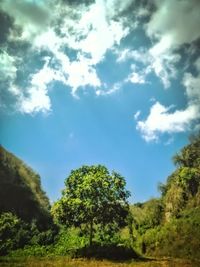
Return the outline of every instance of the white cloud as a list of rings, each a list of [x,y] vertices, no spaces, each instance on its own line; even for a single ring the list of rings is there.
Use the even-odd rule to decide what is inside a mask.
[[[137,62],[140,62],[144,64],[148,64],[149,60],[150,62],[149,55],[146,49],[142,48],[141,48],[137,50],[126,49],[120,50],[122,51],[115,50],[115,52],[117,55],[118,56],[117,61],[118,63],[125,62],[127,60],[131,59]]]
[[[133,4],[134,1],[132,0],[123,0],[125,1],[117,0],[107,0],[106,3],[106,7],[107,13],[108,13],[110,17],[114,17],[117,16],[117,15],[125,10],[127,10],[127,8],[129,8],[131,4]]]
[[[57,53],[59,48],[61,47],[63,43],[62,39],[57,36],[55,32],[52,28],[48,28],[47,31],[46,31],[42,33],[37,35],[34,40],[33,44],[33,48],[40,49],[46,49],[56,54]]]
[[[191,122],[197,118],[198,107],[196,105],[192,105],[187,108],[184,110],[178,110],[174,112],[170,112],[170,107],[166,107],[162,105],[158,102],[156,102],[151,108],[150,113],[146,120],[142,121],[137,121],[137,129],[140,130],[143,137],[148,143],[150,141],[154,141],[158,140],[159,135],[164,133],[168,133],[170,134],[174,133],[183,132],[189,129],[191,125]]]
[[[159,50],[155,49],[155,45],[152,48],[148,50],[143,48],[137,49],[139,50],[134,50],[126,49],[122,51],[116,51],[117,56],[118,54],[117,62],[119,63],[124,62],[127,60],[132,60],[137,63],[142,63],[142,66],[140,66],[140,70],[139,72],[135,72],[137,68],[137,64],[133,63],[130,67],[135,66],[135,70],[131,72],[128,78],[129,81],[131,81],[130,77],[132,76],[133,78],[133,83],[139,83],[136,81],[140,81],[140,83],[142,83],[146,82],[146,77],[149,73],[153,73],[152,72],[156,74],[156,76],[160,78],[164,86],[164,88],[168,88],[170,85],[170,79],[176,77],[176,70],[174,66],[180,59],[180,55],[176,53],[172,54],[171,52],[166,52],[162,54],[159,54]]]
[[[200,19],[199,13],[200,7],[200,2],[195,0],[186,1],[170,0],[154,0],[157,7],[156,11],[151,18],[150,22],[146,26],[147,32],[149,36],[159,40],[155,47],[158,49],[159,54],[169,49],[173,49],[181,45],[186,43],[190,43],[195,40],[200,36],[200,27],[199,29]]]
[[[0,81],[4,81],[10,79],[12,81],[16,78],[16,74],[17,68],[15,67],[15,63],[16,59],[8,54],[9,53],[5,52],[1,54],[0,55]]]
[[[37,87],[41,88],[45,88],[47,84],[48,84],[53,80],[57,79],[56,74],[56,72],[48,67],[48,64],[49,58],[46,58],[46,62],[43,68],[38,72],[32,75],[31,80],[31,85]]]
[[[77,15],[77,23],[74,19],[74,16],[66,16],[63,21],[60,27],[63,36],[58,38],[58,36],[52,36],[56,33],[51,33],[51,37],[46,36],[43,41],[40,36],[40,40],[36,43],[40,45],[44,44],[46,39],[51,39],[55,41],[49,43],[52,43],[50,48],[61,65],[62,76],[66,77],[64,83],[72,88],[72,93],[76,96],[76,92],[79,87],[88,85],[94,87],[94,88],[99,87],[99,91],[102,84],[95,69],[95,65],[102,61],[108,49],[111,49],[115,44],[119,44],[122,38],[127,35],[128,31],[122,24],[120,21],[115,21],[107,17],[108,9],[106,2],[102,0],[98,0],[88,8]],[[78,52],[77,60],[70,61],[68,57],[61,49],[67,44]],[[68,35],[69,29],[72,34]],[[70,10],[74,13],[76,11]],[[56,37],[57,41],[55,43]]]
[[[142,74],[136,72],[132,72],[129,76],[126,81],[129,82],[137,84],[145,84],[146,82],[145,78],[145,74],[140,73]]]
[[[152,48],[148,50],[143,48],[136,50],[124,50],[119,54],[118,61],[120,63],[129,59],[133,61],[130,73],[124,81],[115,83],[108,88],[100,79],[96,70],[96,65],[102,61],[109,50],[116,51],[115,48],[119,46],[122,39],[127,36],[130,30],[135,28],[137,21],[132,23],[128,29],[124,22],[125,18],[118,15],[126,11],[135,2],[131,0],[119,1],[121,0],[97,0],[91,5],[81,5],[77,8],[66,4],[63,7],[60,1],[21,1],[3,0],[1,8],[11,16],[14,20],[15,25],[21,27],[21,35],[17,36],[14,30],[10,32],[10,39],[24,41],[31,44],[32,52],[45,51],[50,52],[53,64],[49,61],[35,73],[31,73],[27,74],[27,81],[29,81],[27,88],[19,88],[15,83],[17,71],[16,57],[5,53],[0,55],[1,63],[3,66],[0,70],[0,74],[4,73],[3,77],[10,80],[10,92],[18,98],[18,102],[21,103],[21,111],[26,112],[47,111],[51,109],[51,102],[48,95],[50,83],[54,81],[58,81],[70,88],[73,95],[77,95],[77,90],[81,87],[89,86],[93,87],[97,95],[106,95],[114,93],[121,88],[124,83],[128,82],[143,84],[147,82],[147,75],[153,72],[160,78],[165,87],[169,87],[171,79],[176,77],[175,64],[180,60],[180,56],[173,51],[183,44],[191,42],[197,39],[200,35],[200,30],[198,26],[200,23],[198,8],[200,4],[195,0],[188,1],[154,0],[157,7],[145,29],[153,44]],[[200,81],[186,73],[184,82],[186,89],[186,94],[191,95],[197,94],[193,87]],[[136,21],[139,17],[148,15],[144,8],[140,7],[137,11]],[[72,60],[69,50],[72,49],[75,54]],[[195,67],[199,70],[200,63],[196,60]],[[137,63],[141,63],[139,69],[133,67]],[[195,1],[196,5],[192,5]]]
[[[171,111],[171,107],[166,107],[162,105],[158,102],[154,103],[150,110],[148,117],[144,120],[138,120],[136,117],[137,123],[137,128],[141,133],[143,137],[147,142],[151,141],[155,141],[159,139],[160,134],[166,133],[170,134],[174,133],[183,132],[191,129],[194,124],[197,129],[200,125],[198,121],[200,118],[200,92],[199,88],[200,84],[200,72],[196,77],[189,73],[185,73],[184,77],[182,82],[185,88],[185,93],[188,100],[188,104],[186,108],[181,110],[177,110],[173,112]]]
[[[157,9],[153,14],[150,20],[146,25],[146,32],[155,44],[153,46],[149,51],[151,58],[151,66],[157,76],[161,78],[162,81],[165,88],[170,87],[170,80],[176,77],[176,71],[174,65],[180,60],[181,56],[174,51],[184,44],[190,44],[196,40],[200,37],[200,29],[198,25],[200,24],[200,18],[199,14],[200,6],[200,2],[193,0],[189,1],[167,0],[162,1],[160,0],[155,0],[155,2]]]
[[[46,113],[46,112],[50,111],[51,107],[50,99],[48,95],[47,94],[47,90],[44,90],[37,87],[30,87],[28,91],[29,97],[23,97],[21,100],[21,104],[19,107],[20,111],[23,113],[31,113],[42,112]]]
[[[48,3],[41,1],[24,1],[16,0],[15,2],[8,0],[2,2],[2,10],[13,17],[15,26],[20,27],[21,35],[11,29],[9,38],[13,41],[23,41],[31,44],[31,52],[46,51],[51,52],[53,64],[50,61],[36,73],[27,73],[27,80],[30,84],[25,88],[19,88],[14,82],[17,71],[17,66],[12,56],[8,54],[4,55],[4,60],[0,61],[5,65],[3,70],[6,74],[8,78],[13,80],[9,89],[12,94],[16,96],[18,105],[21,111],[27,113],[50,110],[51,106],[51,102],[48,96],[48,86],[53,80],[61,82],[69,88],[70,87],[73,95],[75,96],[79,87],[84,87],[88,85],[94,88],[97,93],[101,89],[102,83],[96,71],[95,66],[104,59],[106,52],[114,46],[120,44],[121,39],[128,34],[128,29],[124,27],[122,19],[115,20],[114,17],[119,11],[115,10],[113,14],[112,5],[113,1],[96,0],[96,2],[88,6],[84,5],[80,5],[77,9],[72,6],[65,4],[64,9],[60,2],[48,1]],[[67,52],[66,48],[73,49],[78,56],[72,60]],[[120,10],[127,8],[128,2],[120,5]],[[117,86],[115,84],[109,93],[116,91]]]
[[[12,30],[11,33],[10,38],[18,38],[22,40],[27,40],[31,41],[40,33],[45,31],[50,22],[50,17],[51,19],[49,6],[45,2],[41,1],[25,1],[17,0],[13,1],[11,0],[1,1],[1,6],[2,10],[9,14],[10,16],[14,18],[14,24],[17,26],[21,27],[22,29],[21,35],[17,37],[15,33]]]
[[[133,50],[127,49],[125,49],[121,51],[115,51],[118,57],[117,58],[117,62],[120,63],[124,62],[130,59],[136,62],[142,63],[144,66],[139,68],[136,63],[132,63],[130,69],[131,67],[131,71],[127,78],[126,77],[125,82],[129,82],[137,84],[144,84],[148,82],[146,78],[148,74],[152,71],[152,67],[149,65],[150,61],[151,61],[148,53],[143,49]]]
[[[156,50],[154,50],[154,46],[149,52],[151,56],[150,65],[150,69],[155,72],[155,73],[161,80],[164,86],[164,88],[166,88],[170,87],[171,83],[170,81],[171,79],[176,77],[177,72],[175,67],[174,66],[180,59],[180,55],[171,53],[172,52],[167,52],[163,54],[158,54]]]
[[[67,80],[66,83],[73,88],[72,91],[72,92],[75,96],[78,87],[83,86],[89,85],[93,87],[100,87],[101,83],[101,82],[97,75],[96,70],[86,61],[88,60],[84,58],[80,58],[80,60],[72,62],[69,66],[67,74],[69,75]]]
[[[140,117],[141,111],[139,109],[134,115],[134,119],[137,120],[138,120],[139,115]]]
[[[107,96],[112,94],[120,90],[124,84],[125,82],[123,81],[121,82],[117,82],[115,83],[111,86],[110,87],[106,84],[102,84],[100,89],[97,89],[95,92],[97,96],[104,96],[108,95]]]
[[[107,17],[107,8],[106,3],[102,0],[98,0],[89,8],[88,12],[84,13],[81,18],[79,24],[84,29],[92,28],[92,30],[88,31],[86,37],[77,44],[77,48],[84,52],[91,54],[91,60],[92,64],[96,64],[102,60],[107,50],[111,48],[115,44],[119,44],[120,40],[128,34],[128,29],[123,27],[122,22],[112,20]]]
[[[50,99],[48,95],[48,86],[52,81],[57,80],[59,79],[58,74],[59,76],[59,73],[48,67],[49,59],[50,58],[46,58],[46,63],[45,63],[43,68],[38,72],[32,75],[31,78],[30,83],[28,88],[27,86],[25,93],[21,93],[20,97],[19,108],[21,112],[26,113],[46,112],[49,112],[51,109],[51,103]]]
[[[200,72],[199,75],[195,77],[190,73],[185,73],[183,80],[183,85],[185,86],[186,90],[186,94],[188,98],[190,103],[195,103],[197,102],[200,106],[200,103]]]
[[[0,54],[0,83],[4,83],[3,87],[0,89],[2,90],[1,95],[2,95],[6,94],[5,90],[7,90],[14,98],[18,98],[19,100],[20,95],[20,91],[15,84],[15,80],[17,76],[17,68],[15,67],[16,61],[19,61],[19,59],[15,57],[8,55],[8,53],[6,52],[2,52],[4,53]],[[0,97],[0,107],[6,107],[6,105],[7,104],[3,103],[3,97]],[[6,87],[5,89],[5,85],[6,83]]]

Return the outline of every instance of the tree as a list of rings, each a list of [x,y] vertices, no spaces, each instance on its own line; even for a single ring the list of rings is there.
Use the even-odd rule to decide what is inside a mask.
[[[64,224],[69,227],[71,226],[80,227],[80,228],[85,227],[89,229],[90,245],[91,245],[95,230],[99,227],[104,228],[112,223],[116,225],[120,228],[126,225],[126,220],[129,210],[129,206],[127,200],[130,194],[125,188],[126,183],[124,178],[120,174],[113,172],[110,174],[106,167],[100,165],[95,166],[83,166],[76,170],[72,170],[70,175],[65,181],[65,189],[63,190],[61,199],[54,204],[52,208],[52,213],[54,217],[59,223]]]
[[[173,158],[174,163],[178,166],[181,167],[189,167],[199,168],[200,166],[200,131],[199,133],[193,136],[191,136],[190,140],[190,144],[182,148],[180,152],[176,154]]]

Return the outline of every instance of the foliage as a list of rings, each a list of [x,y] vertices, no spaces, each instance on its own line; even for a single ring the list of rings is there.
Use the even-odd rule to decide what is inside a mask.
[[[36,174],[19,159],[15,156],[7,151],[0,145],[0,213],[7,212],[11,212],[16,214],[26,222],[31,222],[34,218],[41,229],[48,228],[51,221],[49,210],[50,207],[48,198],[47,197],[41,188],[40,176]]]
[[[168,220],[172,217],[178,217],[180,212],[188,207],[192,208],[200,204],[199,198],[200,192],[200,134],[190,139],[191,143],[186,146],[174,157],[174,161],[178,167],[173,174],[168,177],[167,182],[165,186],[164,194],[162,194],[163,200],[165,204],[165,210],[166,220]]]
[[[134,224],[138,231],[141,233],[145,232],[147,229],[156,227],[158,225],[162,223],[163,209],[163,205],[162,201],[158,199],[153,198],[148,201],[140,205],[136,204],[131,206],[131,211],[133,215],[134,221],[135,219]]]
[[[19,248],[23,248],[28,245],[33,247],[38,246],[44,246],[52,244],[54,242],[56,234],[57,234],[57,229],[54,227],[42,232],[38,229],[34,221],[30,224],[25,222],[21,219],[19,218],[15,215],[9,212],[5,213],[2,213],[0,217],[0,255],[6,254],[11,251]]]
[[[94,239],[96,242],[102,246],[107,245],[111,245],[120,243],[120,237],[119,228],[117,224],[115,223],[109,223],[105,225],[106,226],[99,224],[96,230],[96,235],[95,233]]]
[[[80,230],[76,228],[73,228],[67,229],[63,227],[62,227],[55,241],[54,248],[54,255],[58,255],[62,256],[66,255],[75,256],[77,250],[82,248],[88,245],[89,241],[90,240],[86,237],[80,234]]]
[[[192,138],[190,143],[181,150],[174,158],[177,168],[168,178],[166,184],[160,184],[159,188],[161,192],[161,198],[153,201],[151,200],[144,203],[137,204],[131,207],[131,211],[136,222],[134,235],[138,238],[135,239],[135,247],[140,248],[140,251],[148,255],[161,256],[165,256],[196,258],[200,258],[199,248],[200,246],[200,133],[198,135]]]
[[[22,247],[27,243],[30,238],[29,230],[28,229],[27,224],[26,224],[20,219],[16,216],[11,213],[2,213],[0,217],[0,255],[1,255],[5,254],[11,250],[21,247]]]
[[[161,197],[151,199],[144,203],[137,203],[129,207],[127,200],[129,193],[125,188],[125,181],[123,177],[115,172],[110,173],[104,166],[85,166],[71,172],[70,176],[66,179],[61,199],[52,206],[52,214],[58,225],[57,227],[51,223],[48,200],[41,188],[40,179],[32,170],[16,157],[0,147],[0,254],[4,255],[9,252],[10,257],[49,257],[62,256],[108,258],[113,259],[138,257],[131,247],[136,248],[144,254],[152,256],[168,256],[188,258],[200,258],[200,134],[191,139],[190,143],[181,150],[174,158],[177,168],[168,178],[165,184],[160,184]]]
[[[146,246],[146,253],[149,255],[170,256],[182,258],[200,258],[200,254],[199,250],[200,244],[200,208],[196,208],[182,212],[179,219],[173,219],[165,224],[161,227],[154,228],[147,231],[143,236],[143,241]]]
[[[200,166],[200,133],[196,135],[191,137],[190,140],[191,140],[190,144],[184,147],[180,152],[175,155],[173,159],[175,164],[179,166],[187,167],[192,168],[199,168]]]
[[[65,182],[65,188],[62,194],[62,198],[53,205],[52,209],[52,213],[56,221],[69,227],[70,226],[80,227],[85,233],[88,231],[90,238],[90,245],[95,233],[98,229],[104,229],[104,231],[113,235],[113,231],[107,231],[109,225],[114,224],[116,232],[121,227],[122,227],[126,224],[125,220],[128,214],[128,208],[129,208],[127,200],[130,194],[125,188],[125,181],[122,176],[115,172],[111,174],[108,171],[104,166],[99,165],[95,166],[83,166],[77,170],[73,170]]]

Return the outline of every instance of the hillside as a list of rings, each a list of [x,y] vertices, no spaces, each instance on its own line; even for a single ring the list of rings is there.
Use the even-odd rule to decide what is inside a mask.
[[[41,183],[39,175],[37,174],[30,168],[21,160],[9,152],[4,148],[0,145],[0,213],[9,211],[15,214],[19,217],[28,222],[35,220],[39,227],[43,228],[48,227],[47,226],[50,221],[49,209],[50,207],[49,200],[44,192],[41,187]]]
[[[177,168],[167,179],[166,184],[160,184],[159,188],[161,192],[161,197],[156,199],[152,199],[144,203],[138,203],[132,206],[131,209],[134,219],[135,224],[134,225],[135,244],[141,252],[150,255],[159,255],[181,257],[185,257],[200,258],[200,254],[199,250],[200,244],[200,134],[191,139],[189,144],[182,149],[173,159]]]

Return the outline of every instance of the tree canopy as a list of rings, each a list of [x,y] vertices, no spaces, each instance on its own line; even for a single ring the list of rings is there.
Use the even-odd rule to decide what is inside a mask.
[[[110,224],[114,224],[120,227],[124,226],[126,224],[125,220],[128,214],[129,206],[127,200],[130,194],[125,188],[126,183],[124,178],[120,174],[113,172],[110,174],[106,167],[99,165],[95,166],[83,166],[77,170],[73,170],[69,176],[65,181],[65,189],[63,190],[61,199],[56,202],[52,208],[52,213],[55,219],[62,224],[69,226],[81,227],[84,226],[89,229],[90,237],[90,244],[92,241],[93,235],[98,226],[105,227]]]

